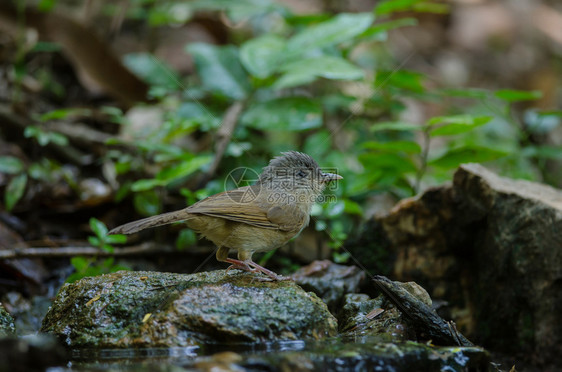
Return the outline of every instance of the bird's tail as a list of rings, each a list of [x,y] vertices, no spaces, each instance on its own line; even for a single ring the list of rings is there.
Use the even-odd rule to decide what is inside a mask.
[[[170,212],[146,218],[128,223],[117,227],[108,232],[111,234],[132,234],[148,228],[159,226],[190,219],[194,215],[184,210],[177,210],[179,211]]]

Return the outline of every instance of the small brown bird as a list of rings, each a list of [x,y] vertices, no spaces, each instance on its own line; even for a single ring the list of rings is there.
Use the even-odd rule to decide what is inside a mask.
[[[218,248],[216,255],[218,261],[230,263],[230,267],[251,272],[260,272],[275,280],[283,280],[284,278],[252,261],[252,253],[257,252],[266,252],[282,246],[298,234],[308,225],[312,206],[328,182],[343,178],[336,174],[322,172],[314,159],[307,154],[291,151],[271,160],[268,166],[264,168],[256,184],[216,194],[200,201],[184,209],[138,220],[115,228],[108,233],[113,234],[131,234],[149,228],[184,220],[188,227],[214,243]],[[228,258],[230,248],[238,251],[238,259]]]

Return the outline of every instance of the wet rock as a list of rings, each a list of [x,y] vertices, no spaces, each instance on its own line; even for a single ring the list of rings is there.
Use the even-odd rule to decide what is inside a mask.
[[[12,337],[0,338],[0,372],[11,372],[44,371],[49,367],[54,366],[61,366],[65,364],[67,360],[67,356],[65,348],[61,345],[55,337],[48,335],[40,334],[24,338],[18,338]]]
[[[336,264],[328,260],[323,260],[313,262],[307,266],[303,267],[290,276],[295,280],[295,282],[308,291],[312,291],[317,295],[325,302],[332,313],[335,313],[343,301],[344,294],[357,292],[361,283],[365,281],[366,276],[365,273],[355,266],[348,266]]]
[[[341,334],[345,336],[371,336],[376,337],[382,341],[391,342],[396,342],[408,340],[417,341],[415,330],[410,326],[401,312],[382,295],[374,299],[365,294],[347,294],[342,308],[338,315],[338,323]],[[406,283],[395,283],[418,299],[429,306],[431,306],[431,299],[425,290],[414,282]]]
[[[67,345],[74,347],[104,347],[108,348],[189,346],[217,342],[255,342],[269,340],[319,339],[336,333],[337,323],[322,301],[313,294],[305,292],[293,282],[259,282],[255,274],[230,272],[222,270],[188,275],[152,272],[122,272],[87,278],[62,287],[43,322],[42,331],[52,333],[64,339]]]
[[[562,303],[562,191],[537,183],[500,177],[478,164],[465,164],[457,170],[452,185],[431,189],[418,197],[402,201],[386,216],[372,220],[361,240],[376,239],[377,245],[389,250],[386,256],[391,278],[399,280],[414,280],[427,288],[434,299],[444,299],[451,303],[450,314],[462,331],[484,345],[507,352],[522,351],[540,361],[562,364],[562,324],[560,316]],[[353,244],[346,245],[353,253]],[[375,271],[374,266],[366,267]]]
[[[489,371],[489,356],[487,352],[477,347],[443,347],[437,348],[422,344],[411,342],[407,342],[399,344],[389,343],[381,343],[378,339],[372,340],[367,339],[360,343],[342,343],[338,341],[317,343],[299,351],[285,351],[249,356],[239,363],[246,371],[387,371],[400,372],[423,371],[467,371],[482,372]]]
[[[1,303],[0,304],[0,337],[15,334],[15,329],[14,320],[10,314],[5,310]]]
[[[349,294],[345,296],[345,302],[338,317],[341,334],[346,337],[369,336],[378,339],[382,342],[399,342],[409,340],[415,340],[415,333],[407,324],[404,320],[402,315],[393,305],[388,303],[382,295],[374,299],[364,294]]]

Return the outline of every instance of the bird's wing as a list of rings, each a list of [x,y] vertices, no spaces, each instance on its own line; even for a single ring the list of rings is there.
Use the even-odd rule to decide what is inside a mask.
[[[263,228],[290,231],[301,228],[307,217],[294,206],[286,205],[274,205],[264,200],[265,198],[259,196],[260,189],[256,186],[248,186],[220,193],[209,197],[187,208],[186,212],[201,214],[214,217],[222,218]]]
[[[256,202],[260,189],[254,186],[248,186],[220,193],[209,197],[194,204],[187,209],[188,212],[201,214],[214,217],[222,218],[259,227],[273,229],[278,229],[279,226],[267,218],[268,207]]]

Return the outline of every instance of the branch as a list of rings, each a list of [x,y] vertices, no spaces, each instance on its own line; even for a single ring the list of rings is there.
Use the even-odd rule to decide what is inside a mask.
[[[420,300],[416,298],[407,291],[396,282],[394,282],[383,276],[375,276],[373,280],[377,286],[390,301],[407,317],[410,324],[415,328],[417,333],[423,333],[428,338],[437,344],[447,345],[474,346],[472,342],[465,338],[461,333],[457,331],[453,322],[447,322],[440,317],[428,306]]]

